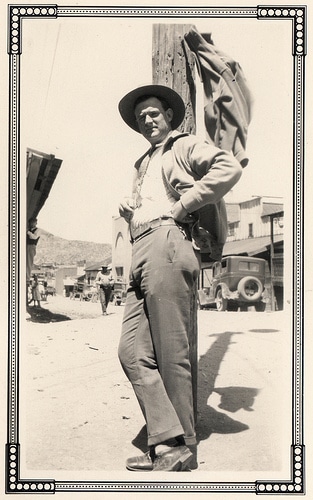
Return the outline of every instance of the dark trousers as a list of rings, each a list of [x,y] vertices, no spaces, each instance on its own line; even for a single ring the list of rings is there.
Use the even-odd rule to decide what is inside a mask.
[[[195,444],[194,413],[188,335],[194,324],[196,286],[199,273],[199,261],[191,243],[174,223],[172,226],[161,226],[133,244],[130,286],[127,295],[119,349],[119,356],[123,369],[131,382],[147,424],[148,446],[157,444],[179,435],[184,435],[186,444]]]
[[[107,311],[107,307],[110,300],[111,294],[111,289],[110,287],[106,288],[104,288],[100,286],[99,293],[99,297],[102,309],[103,314],[104,313]]]

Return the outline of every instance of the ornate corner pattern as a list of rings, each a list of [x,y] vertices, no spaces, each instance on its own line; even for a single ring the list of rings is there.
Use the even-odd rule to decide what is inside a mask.
[[[38,6],[16,5],[9,5],[8,7],[9,11],[8,16],[8,54],[21,54],[22,50],[21,43],[21,36],[22,18],[57,18],[57,6],[55,5]]]
[[[288,494],[305,494],[304,479],[304,446],[293,446],[292,449],[292,477],[291,481],[280,481],[272,482],[266,481],[260,482],[256,482],[256,494],[279,494],[283,493]]]
[[[7,444],[6,457],[7,464],[6,471],[6,493],[10,494],[11,493],[24,493],[22,494],[29,493],[33,494],[36,493],[44,494],[42,493],[55,493],[55,484],[54,480],[25,480],[19,478],[19,465],[20,449],[20,445],[16,444]]]
[[[282,6],[278,7],[268,6],[258,6],[257,13],[258,11],[258,19],[281,19],[285,20],[287,19],[291,19],[293,23],[293,55],[303,56],[306,55],[306,6]]]

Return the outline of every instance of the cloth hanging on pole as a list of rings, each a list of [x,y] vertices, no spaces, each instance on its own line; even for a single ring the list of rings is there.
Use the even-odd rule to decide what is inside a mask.
[[[202,35],[193,26],[185,36],[185,41],[190,49],[195,55],[198,71],[203,84],[204,96],[204,114],[205,126],[208,136],[208,140],[220,148],[232,152],[244,168],[249,160],[245,152],[249,124],[251,119],[252,97],[245,76],[239,63],[235,61],[220,50],[216,48],[212,41],[211,34]]]

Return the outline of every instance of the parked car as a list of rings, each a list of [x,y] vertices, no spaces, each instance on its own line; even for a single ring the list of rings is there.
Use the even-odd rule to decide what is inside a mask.
[[[219,311],[229,311],[246,310],[250,306],[254,306],[256,311],[264,311],[266,306],[266,294],[264,285],[265,281],[265,259],[241,256],[226,256],[219,262],[214,263],[212,270],[212,281],[209,286],[198,291],[198,302],[200,310],[206,307],[215,307]]]
[[[126,283],[121,281],[119,279],[115,281],[113,291],[111,298],[111,300],[114,304],[115,305],[120,305],[126,301],[127,289]]]
[[[56,295],[56,291],[55,287],[51,285],[47,285],[46,290],[46,296],[50,295],[54,296]]]

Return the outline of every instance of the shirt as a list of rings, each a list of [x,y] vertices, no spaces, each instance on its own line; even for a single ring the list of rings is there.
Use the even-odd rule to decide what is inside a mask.
[[[104,274],[100,271],[99,271],[96,277],[96,281],[95,279],[96,284],[97,284],[104,287],[104,288],[108,288],[113,280],[112,276],[107,274]]]
[[[162,171],[162,145],[158,145],[150,156],[146,170],[143,174],[143,178],[139,195],[137,198],[137,207],[135,208],[133,217],[131,221],[131,229],[137,228],[144,224],[161,216],[170,216],[172,207],[176,201],[166,188],[163,180]]]

